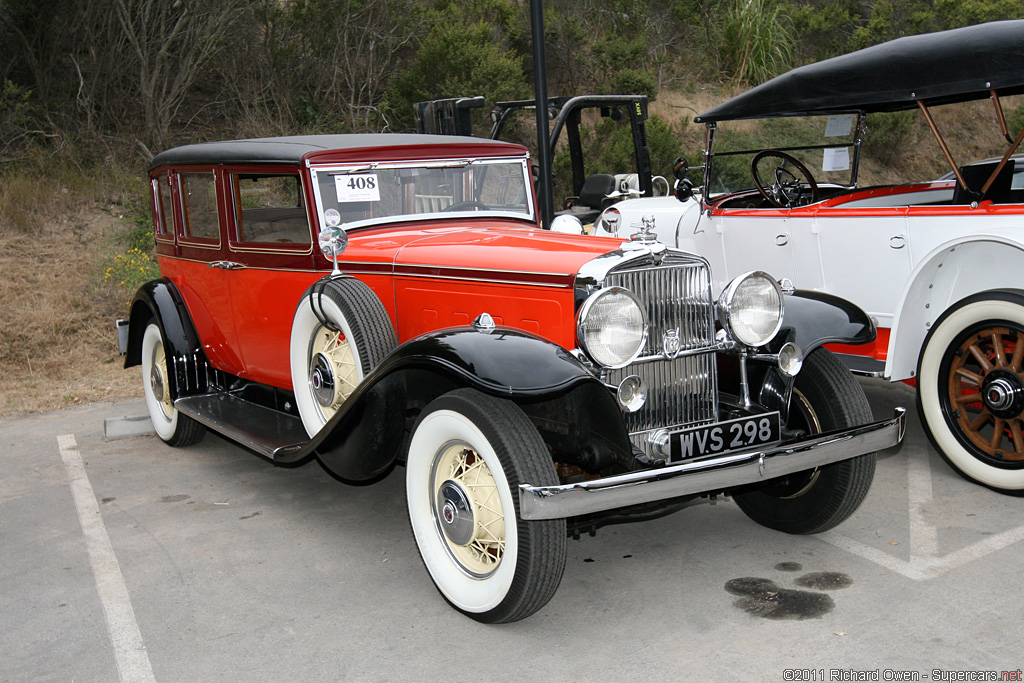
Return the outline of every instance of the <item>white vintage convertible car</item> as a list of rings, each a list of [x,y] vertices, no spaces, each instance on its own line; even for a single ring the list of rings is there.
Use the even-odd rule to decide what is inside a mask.
[[[710,261],[718,289],[739,273],[760,269],[790,280],[796,287],[830,293],[854,301],[877,321],[877,342],[859,347],[835,347],[853,371],[916,384],[918,409],[934,445],[961,475],[1001,492],[1024,495],[1024,343],[1018,343],[1024,333],[1024,173],[1016,153],[1024,132],[1007,129],[1014,96],[1024,93],[1024,20],[999,22],[903,38],[790,71],[696,117],[706,128],[705,164],[690,170],[681,159],[677,172],[676,197],[628,200],[604,210],[594,232],[628,234],[644,221],[667,244],[702,254]],[[949,179],[864,186],[858,183],[862,145],[870,142],[866,115],[917,109],[935,137],[914,152],[942,155],[953,172]],[[990,161],[959,166],[936,112],[982,98],[991,101],[991,126],[997,126],[1006,142]],[[685,173],[703,170],[696,184]],[[749,119],[762,119],[756,130]]]

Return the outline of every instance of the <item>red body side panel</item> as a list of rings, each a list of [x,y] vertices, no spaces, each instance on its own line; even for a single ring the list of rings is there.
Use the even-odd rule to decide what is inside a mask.
[[[366,229],[353,232],[339,269],[360,278],[376,293],[390,315],[401,342],[433,330],[468,324],[482,312],[490,313],[498,324],[521,328],[569,349],[575,347],[574,278],[586,262],[619,247],[621,240],[566,236],[497,221],[467,220],[452,223]],[[264,384],[291,389],[289,358],[291,322],[303,291],[328,272],[327,260],[316,254],[316,269],[295,268],[294,256],[262,254],[249,257],[233,251],[225,257],[250,263],[244,269],[226,270],[160,253],[161,270],[180,289],[212,366]],[[287,270],[275,270],[268,266],[281,258],[289,261]]]

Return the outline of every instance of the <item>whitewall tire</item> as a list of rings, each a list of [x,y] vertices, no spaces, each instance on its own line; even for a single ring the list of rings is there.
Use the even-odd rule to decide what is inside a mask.
[[[159,324],[150,320],[143,335],[141,365],[145,399],[154,429],[159,437],[170,445],[182,447],[194,444],[201,440],[205,434],[205,426],[182,414],[174,406],[168,378],[168,366],[163,338]]]
[[[941,315],[926,338],[917,373],[917,400],[919,412],[932,443],[951,466],[966,478],[1004,493],[1024,496],[1024,297],[1020,293],[1000,291],[974,295],[954,305]]]
[[[302,297],[294,315],[290,339],[290,368],[297,409],[308,434],[312,437],[331,419],[369,372],[397,346],[396,336],[387,312],[369,287],[353,277],[319,282]]]
[[[519,517],[518,484],[550,485],[557,482],[554,465],[538,432],[520,408],[508,400],[491,397],[469,389],[460,389],[441,396],[426,407],[415,425],[409,447],[406,472],[406,493],[411,526],[421,557],[438,590],[452,606],[476,620],[489,623],[512,622],[526,617],[545,606],[556,590],[565,566],[566,530],[565,520],[524,521]]]

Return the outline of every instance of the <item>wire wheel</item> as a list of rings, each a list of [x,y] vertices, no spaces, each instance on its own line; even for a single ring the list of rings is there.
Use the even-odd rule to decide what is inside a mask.
[[[406,492],[410,522],[420,555],[437,589],[452,606],[480,622],[497,623],[516,621],[536,612],[550,600],[560,581],[565,563],[566,526],[564,520],[525,521],[518,517],[518,485],[524,483],[546,485],[557,481],[554,465],[538,431],[518,406],[508,400],[491,397],[470,389],[458,389],[435,399],[423,410],[412,431],[406,469]]]
[[[453,558],[470,575],[484,577],[492,573],[500,563],[505,550],[505,513],[496,482],[485,460],[467,444],[453,444],[439,453],[434,465],[433,487],[435,504],[434,513],[438,529]]]

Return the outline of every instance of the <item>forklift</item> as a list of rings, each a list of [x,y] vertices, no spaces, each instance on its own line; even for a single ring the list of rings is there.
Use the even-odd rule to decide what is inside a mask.
[[[571,168],[571,194],[566,200],[564,209],[556,213],[576,216],[585,224],[593,222],[605,207],[621,199],[667,194],[669,184],[662,178],[653,179],[645,121],[648,117],[648,97],[641,95],[586,95],[574,97],[552,97],[547,99],[549,119],[553,121],[549,141],[549,149],[554,150],[563,130],[566,132]],[[628,117],[632,135],[635,165],[632,173],[615,175],[602,173],[586,175],[580,131],[583,110],[597,110],[602,118],[618,120]],[[416,133],[473,136],[472,112],[485,106],[484,96],[430,100],[414,104]],[[491,126],[488,138],[503,139],[502,134],[508,132],[510,122],[520,113],[536,113],[536,100],[516,100],[497,103],[491,113]]]

